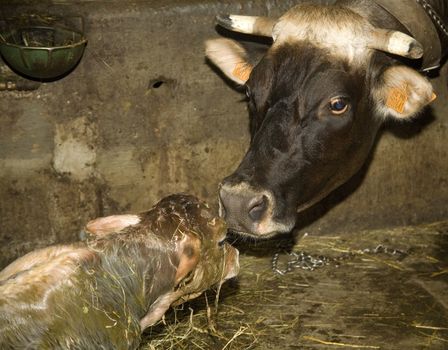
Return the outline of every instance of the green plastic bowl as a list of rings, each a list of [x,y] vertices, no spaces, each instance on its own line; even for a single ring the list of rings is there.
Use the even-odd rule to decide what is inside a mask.
[[[39,26],[33,27],[26,27],[10,31],[1,35],[0,51],[6,63],[15,71],[27,77],[40,80],[53,80],[66,75],[77,65],[83,54],[87,42],[82,33],[63,28]]]

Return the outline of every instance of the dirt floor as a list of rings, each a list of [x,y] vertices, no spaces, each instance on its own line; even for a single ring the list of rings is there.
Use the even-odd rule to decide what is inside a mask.
[[[219,293],[219,304],[216,310],[216,292],[209,292],[195,301],[167,314],[164,322],[152,328],[146,333],[141,349],[371,349],[448,349],[448,221],[429,225],[321,236],[305,235],[291,251],[305,254],[287,255],[283,247],[288,242],[279,240],[242,249],[240,275],[236,280],[225,283]],[[281,252],[275,265],[281,271],[287,270],[289,260],[290,271],[282,275],[272,270],[274,252]],[[238,246],[248,247],[247,242],[236,242]],[[306,270],[307,266],[314,266],[314,270]]]

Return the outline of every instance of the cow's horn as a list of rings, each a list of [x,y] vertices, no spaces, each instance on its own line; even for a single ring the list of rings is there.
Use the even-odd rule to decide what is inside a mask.
[[[375,49],[387,52],[393,54],[409,58],[416,59],[423,57],[423,49],[420,43],[416,40],[410,36],[401,32],[397,31],[388,30],[382,29],[375,29],[369,42],[368,45],[369,48]]]
[[[272,36],[272,29],[277,20],[266,17],[254,16],[228,15],[217,15],[216,18],[217,23],[221,26],[229,30],[243,33],[263,36],[270,37]]]

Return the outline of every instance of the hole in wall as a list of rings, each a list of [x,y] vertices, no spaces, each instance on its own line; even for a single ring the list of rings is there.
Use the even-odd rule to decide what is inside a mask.
[[[158,81],[153,82],[151,86],[152,88],[156,89],[161,87],[165,82],[161,80],[156,80]]]
[[[174,82],[173,81],[172,79],[167,78],[163,76],[160,76],[149,80],[148,87],[148,89],[159,89],[163,86],[167,85],[171,85],[170,83]]]

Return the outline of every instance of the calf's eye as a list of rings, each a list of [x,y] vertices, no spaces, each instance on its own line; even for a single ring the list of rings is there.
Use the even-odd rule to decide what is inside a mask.
[[[348,104],[346,100],[346,99],[339,97],[335,97],[330,100],[329,108],[333,114],[338,115],[345,113],[347,110],[349,105]]]

